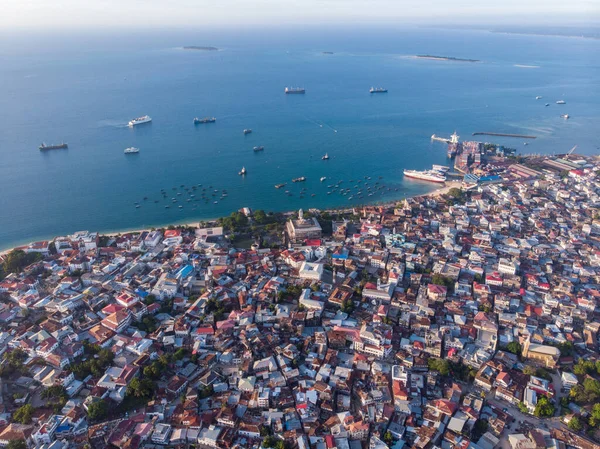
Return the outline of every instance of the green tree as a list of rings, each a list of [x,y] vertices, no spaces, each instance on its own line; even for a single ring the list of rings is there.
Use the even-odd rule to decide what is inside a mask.
[[[210,397],[214,394],[214,389],[212,385],[207,385],[200,390],[200,398],[203,399]]]
[[[518,405],[518,408],[521,413],[525,414],[529,413],[527,406],[522,402],[520,402],[516,405]]]
[[[157,299],[155,295],[151,294],[147,295],[143,302],[148,306],[156,302]]]
[[[431,282],[436,285],[445,286],[446,286],[449,291],[454,285],[454,281],[450,278],[444,276],[438,273],[436,273],[432,275]]]
[[[428,359],[428,366],[430,370],[437,371],[442,375],[446,376],[450,374],[450,368],[448,360],[437,358],[432,357]]]
[[[279,448],[278,444],[279,442],[284,443],[276,437],[271,435],[269,435],[264,438],[263,443],[263,447],[268,448],[273,448],[277,449]]]
[[[88,408],[87,413],[88,411],[88,417],[92,420],[99,420],[105,417],[108,413],[108,406],[107,402],[102,399],[91,403]]]
[[[27,449],[27,445],[25,441],[21,439],[22,440],[11,440],[6,447],[6,449]]]
[[[391,446],[392,445],[394,440],[393,436],[390,431],[386,431],[383,436],[383,442],[389,446]]]
[[[0,377],[10,377],[13,373],[26,374],[28,370],[24,363],[27,358],[27,354],[22,350],[17,348],[11,351],[5,352],[3,356],[4,364],[0,368]]]
[[[26,253],[21,250],[14,249],[7,254],[2,264],[4,274],[16,273],[20,273],[24,268],[33,263],[44,259],[40,253]]]
[[[344,300],[342,304],[341,311],[345,313],[350,314],[354,311],[355,305],[354,307],[354,303],[351,298],[347,298],[349,299]]]
[[[574,351],[574,347],[573,343],[569,341],[566,341],[556,346],[558,347],[560,351],[562,356],[569,356],[573,355]]]
[[[554,415],[555,409],[554,405],[551,402],[546,396],[541,396],[538,400],[536,406],[534,410],[534,415],[537,417],[551,417]]]
[[[521,355],[522,349],[521,345],[516,341],[513,341],[509,343],[506,348],[508,352],[510,352],[516,355]]]
[[[127,394],[137,397],[141,397],[148,398],[152,397],[156,387],[154,383],[149,379],[144,379],[134,378],[132,380],[127,388]]]
[[[15,411],[12,417],[14,422],[23,424],[27,424],[31,423],[31,418],[35,409],[31,404],[25,404],[19,408]]]
[[[570,429],[577,432],[581,431],[583,429],[583,425],[580,420],[577,416],[573,416],[570,420],[568,424],[569,429]]]
[[[254,221],[258,224],[265,224],[269,221],[267,215],[264,210],[256,210],[253,215]]]
[[[583,376],[584,375],[589,374],[595,371],[596,371],[596,366],[594,362],[587,360],[581,359],[580,358],[578,362],[573,368],[573,372],[577,375]]]
[[[586,394],[590,402],[594,401],[600,397],[600,381],[587,377],[583,382],[583,387]]]
[[[471,439],[474,441],[478,441],[481,436],[488,430],[489,424],[487,420],[483,419],[478,419],[475,423],[471,432]]]
[[[591,413],[591,417],[590,415],[589,422],[590,426],[594,427],[598,427],[600,424],[600,403],[596,403],[592,408]]]
[[[173,354],[173,358],[176,360],[181,360],[186,356],[187,352],[188,351],[184,348],[180,348]]]

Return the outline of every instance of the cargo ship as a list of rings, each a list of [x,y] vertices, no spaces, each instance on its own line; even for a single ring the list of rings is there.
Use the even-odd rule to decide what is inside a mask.
[[[264,146],[255,146],[254,148],[253,146],[253,151],[256,152],[262,151],[264,150]]]
[[[193,121],[194,123],[195,124],[199,124],[212,123],[216,122],[216,118],[214,117],[207,117],[200,119],[196,117]]]
[[[134,126],[142,124],[151,122],[153,120],[147,115],[140,117],[130,120],[128,124],[129,127],[134,127]]]
[[[446,181],[446,177],[438,172],[431,170],[422,171],[412,170],[404,170],[403,172],[405,177],[412,178],[432,182],[439,183],[443,183]]]
[[[435,134],[431,135],[431,140],[438,141],[446,143],[458,143],[459,137],[455,131],[450,137],[450,138],[439,137]]]
[[[66,149],[68,148],[68,144],[63,142],[64,143],[53,145],[47,145],[44,143],[43,143],[39,146],[39,150],[41,151],[59,149]]]
[[[371,93],[387,93],[388,91],[387,89],[380,87],[376,87],[378,88],[371,87],[369,91]]]
[[[303,175],[302,177],[296,178],[295,178],[291,181],[295,183],[298,182],[302,182],[306,181],[306,179]]]
[[[296,87],[285,87],[285,88],[284,92],[287,94],[305,94],[305,90],[304,88]]]
[[[125,154],[135,154],[140,152],[139,148],[133,147],[128,147],[130,148],[126,148],[124,151]]]
[[[558,100],[560,101],[556,101],[556,104],[560,104],[561,105],[566,104],[566,101],[562,100]]]
[[[243,132],[244,136],[245,135],[252,133],[252,130],[250,129],[244,129]]]
[[[277,189],[279,189],[285,186],[286,184],[287,183],[283,183],[279,184],[276,184],[275,187]]]

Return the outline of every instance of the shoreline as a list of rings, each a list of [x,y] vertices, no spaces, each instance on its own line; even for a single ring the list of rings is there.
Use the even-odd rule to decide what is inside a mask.
[[[405,199],[426,197],[429,196],[440,196],[446,194],[451,188],[460,187],[461,181],[446,181],[443,186],[424,194],[412,195],[396,200],[381,202],[366,203],[358,205],[345,207],[331,207],[318,210],[322,212],[330,212],[368,206],[377,206],[390,207]],[[152,225],[143,228],[102,231],[97,231],[99,236],[107,236],[112,237],[128,233],[138,233],[152,229],[163,229],[169,226],[198,226],[200,222],[214,223],[218,219],[223,217],[215,217],[202,220],[185,220],[181,222],[174,222],[158,225]],[[26,246],[34,242],[32,239],[26,243],[19,245],[14,245],[5,249],[0,249],[0,256],[6,255],[14,249]],[[279,212],[285,215],[293,212],[296,210],[287,210]],[[43,240],[53,241],[58,235],[54,236]]]

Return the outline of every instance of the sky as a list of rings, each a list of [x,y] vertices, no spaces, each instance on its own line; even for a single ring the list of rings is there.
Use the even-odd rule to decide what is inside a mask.
[[[85,28],[134,28],[263,25],[305,24],[373,22],[464,23],[483,21],[490,23],[520,23],[559,24],[566,20],[587,23],[600,20],[600,0],[91,0],[0,0],[0,30],[22,29]]]

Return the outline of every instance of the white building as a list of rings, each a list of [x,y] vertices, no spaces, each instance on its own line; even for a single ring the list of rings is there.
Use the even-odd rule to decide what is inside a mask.
[[[169,437],[172,429],[171,425],[160,423],[156,425],[154,431],[152,435],[152,442],[159,444],[166,445],[169,441]]]
[[[320,281],[323,275],[324,268],[322,264],[318,264],[314,263],[304,262],[301,266],[299,273],[299,277],[303,279],[308,279],[316,281]]]

